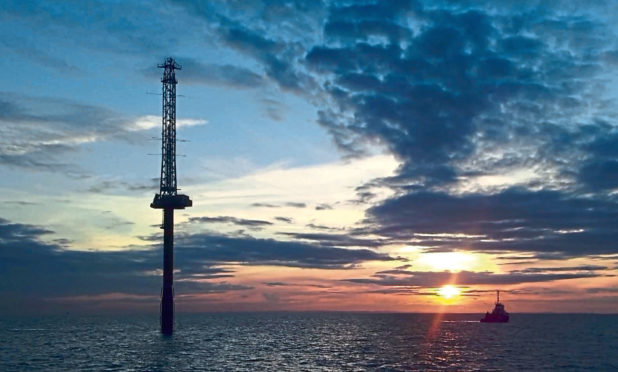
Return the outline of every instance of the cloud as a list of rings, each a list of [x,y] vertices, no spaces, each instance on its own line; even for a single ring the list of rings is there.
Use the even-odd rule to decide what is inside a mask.
[[[177,57],[176,59],[182,67],[181,73],[177,74],[177,78],[181,84],[192,84],[217,85],[235,88],[257,88],[262,87],[265,83],[264,78],[260,75],[246,68],[229,64],[219,64],[203,63],[196,59],[185,57]],[[143,68],[142,73],[149,78],[160,78],[160,70],[152,68]]]
[[[270,265],[309,268],[336,269],[342,269],[351,268],[366,261],[393,261],[397,259],[382,253],[378,253],[368,249],[347,249],[324,245],[315,245],[301,242],[287,241],[280,241],[272,239],[259,239],[246,236],[240,237],[233,237],[203,233],[178,236],[178,252],[188,257],[199,257],[209,263],[236,263],[254,265]]]
[[[219,35],[224,43],[242,53],[250,55],[261,62],[265,71],[266,76],[278,83],[281,88],[295,92],[300,93],[311,88],[313,81],[309,76],[295,68],[294,61],[299,55],[294,56],[291,49],[287,49],[285,44],[266,37],[262,34],[250,29],[239,23],[223,16],[219,16]]]
[[[595,293],[595,294],[599,293],[614,294],[618,293],[618,288],[609,288],[606,287],[602,288],[588,288],[587,287],[586,292],[591,293]]]
[[[298,202],[287,202],[286,201],[285,206],[297,208],[304,208],[306,207],[306,203]]]
[[[7,278],[0,286],[0,294],[14,293],[19,296],[43,297],[88,295],[118,292],[142,295],[158,293],[161,283],[159,269],[162,263],[162,250],[158,247],[152,249],[110,252],[96,251],[70,251],[55,243],[48,243],[42,240],[44,236],[53,233],[53,231],[30,225],[12,223],[0,218],[0,269]],[[232,270],[205,264],[199,257],[188,257],[178,254],[175,266],[181,271],[176,275],[177,281],[176,290],[180,293],[204,293],[246,289],[245,287],[223,282],[207,282],[202,279],[215,279],[231,277]]]
[[[158,242],[161,238],[158,233],[148,239],[156,242],[151,248],[120,251],[75,251],[64,249],[67,241],[47,242],[43,239],[54,231],[31,225],[14,223],[0,218],[0,269],[7,279],[0,284],[0,294],[17,293],[21,296],[42,297],[92,295],[108,293],[121,293],[143,295],[158,293],[160,286],[162,251]],[[177,294],[206,293],[250,289],[246,286],[217,280],[233,278],[235,271],[225,265],[273,265],[305,268],[338,269],[352,268],[366,261],[394,261],[393,257],[365,249],[351,250],[333,247],[325,247],[297,242],[287,242],[247,237],[231,237],[203,234],[177,234],[176,239],[175,273]]]
[[[330,288],[329,286],[320,284],[295,283],[282,282],[278,281],[273,281],[275,282],[265,282],[264,284],[270,287],[301,287],[320,288]]]
[[[238,88],[260,88],[264,83],[262,76],[248,69],[241,67],[227,64],[223,65],[211,64],[205,64],[192,59],[180,58],[179,60],[183,67],[181,79],[183,83],[194,84],[205,84],[220,85]]]
[[[380,176],[390,175],[397,165],[393,158],[388,156],[377,156],[308,166],[292,167],[277,165],[253,172],[244,176],[194,188],[190,192],[195,201],[201,198],[205,200],[225,200],[237,210],[251,206],[245,213],[254,218],[268,220],[286,213],[300,224],[326,222],[327,225],[341,228],[352,225],[363,217],[363,208],[356,205],[339,203],[336,210],[322,212],[319,220],[313,220],[317,217],[313,206],[326,202],[333,204],[341,200],[345,201],[354,197],[354,188],[360,182]],[[289,201],[294,201],[294,206],[286,205]]]
[[[413,3],[380,3],[370,5],[343,5],[331,7],[325,29],[325,40],[308,51],[306,58],[307,66],[317,74],[327,76],[322,87],[336,105],[321,110],[319,122],[334,136],[337,144],[345,151],[360,151],[366,143],[381,143],[404,161],[396,182],[414,182],[427,186],[457,182],[457,176],[466,173],[461,165],[479,156],[482,149],[529,137],[538,144],[555,138],[532,138],[534,133],[542,132],[555,123],[571,119],[565,112],[575,113],[589,103],[582,99],[594,85],[586,86],[577,83],[583,78],[592,78],[602,70],[590,59],[595,57],[579,49],[570,49],[568,55],[553,47],[550,40],[558,34],[568,43],[574,38],[587,39],[580,33],[569,32],[579,25],[575,17],[554,15],[551,8],[543,13],[524,6],[520,11],[526,13],[526,18],[516,11],[509,15],[478,7],[469,8],[446,5],[427,7]],[[590,22],[590,30],[601,30],[605,26]],[[598,45],[594,32],[589,37],[591,45]],[[475,172],[491,172],[492,167],[484,167]],[[552,19],[552,26],[542,23]],[[417,27],[406,28],[411,23]]]
[[[532,267],[520,270],[514,270],[510,273],[536,273],[559,272],[566,272],[589,271],[605,270],[609,268],[605,266],[595,265],[582,265],[578,266],[574,266],[568,267],[570,266],[560,267]]]
[[[10,200],[8,201],[4,201],[5,204],[9,204],[23,206],[29,206],[38,205],[39,203],[32,202],[28,201],[16,200]]]
[[[184,12],[165,2],[160,2],[155,6],[144,1],[116,3],[112,5],[100,0],[86,0],[75,4],[68,10],[61,4],[53,2],[36,0],[26,3],[15,1],[6,1],[3,5],[3,12],[0,16],[10,33],[8,39],[18,39],[8,45],[17,53],[25,54],[31,51],[32,46],[28,44],[21,45],[22,38],[20,32],[35,27],[41,31],[41,38],[46,41],[50,38],[55,46],[63,48],[87,49],[102,52],[133,56],[166,54],[180,45],[191,35],[188,31],[199,27],[191,19],[184,16]],[[61,57],[54,57],[57,53],[44,53],[46,45],[37,45],[36,53],[26,55],[32,60],[61,70],[72,67]],[[122,18],[119,23],[119,14]]]
[[[278,208],[279,206],[274,204],[266,203],[261,203],[255,202],[257,203],[252,203],[251,206],[254,207],[272,208]]]
[[[187,13],[202,19],[219,43],[257,61],[263,69],[266,78],[276,83],[281,89],[303,95],[316,88],[313,78],[306,72],[299,68],[304,52],[303,42],[312,38],[312,33],[321,23],[326,11],[321,1],[305,2],[272,1],[266,2],[259,1],[250,6],[239,3],[211,3],[175,0],[175,3],[186,9]],[[247,23],[247,18],[260,21]]]
[[[264,69],[266,78],[285,90],[303,96],[316,105],[317,123],[326,129],[345,155],[359,156],[382,148],[395,155],[400,164],[394,176],[364,182],[394,190],[395,196],[383,202],[374,200],[375,192],[361,186],[358,190],[358,202],[379,204],[368,210],[368,232],[374,232],[398,242],[411,242],[433,250],[523,251],[546,255],[573,256],[616,252],[617,231],[612,225],[617,211],[612,191],[617,188],[618,154],[614,148],[617,133],[613,125],[617,113],[605,75],[613,71],[615,60],[611,44],[615,35],[610,5],[595,2],[591,9],[572,8],[561,2],[539,8],[536,3],[500,4],[485,2],[445,2],[413,1],[352,3],[340,1],[312,3],[311,7],[293,2],[277,2],[274,8],[227,3],[207,4],[176,1],[212,26],[211,31],[222,45],[249,57]],[[418,235],[431,233],[483,235],[475,238],[429,238]],[[267,17],[272,23],[259,21]]]
[[[161,128],[161,117],[154,115],[144,115],[146,116],[141,116],[133,120],[130,125],[129,130],[146,130],[154,128]],[[195,126],[200,125],[204,125],[208,123],[208,121],[203,119],[187,118],[178,118],[176,121],[176,127],[178,128]]]
[[[341,230],[341,228],[330,227],[328,226],[322,225],[318,225],[311,223],[309,224],[308,224],[305,226],[312,229],[321,230]]]
[[[243,219],[229,216],[225,216],[211,217],[201,216],[203,217],[190,217],[188,222],[195,223],[227,223],[242,226],[255,228],[259,228],[270,225],[273,225],[273,223],[268,221],[260,220]]]
[[[13,52],[25,58],[32,60],[39,64],[57,71],[68,74],[78,74],[81,72],[79,68],[63,59],[55,56],[51,53],[47,52],[32,44],[32,42],[26,38],[17,35],[13,37],[5,37],[0,40],[0,47]]]
[[[447,271],[441,272],[407,271],[399,271],[395,275],[377,274],[372,278],[360,278],[344,279],[344,281],[362,284],[373,284],[383,286],[396,286],[439,287],[446,284],[469,285],[501,285],[552,281],[559,280],[600,277],[605,275],[592,272],[570,273],[551,273],[547,274],[529,273],[520,273],[498,274],[490,272],[476,272],[464,271],[453,273]]]
[[[266,282],[265,285],[272,287],[282,286],[286,286],[289,284],[282,282]]]
[[[253,207],[274,208],[280,208],[281,206],[285,206],[295,208],[306,208],[307,204],[306,203],[298,202],[286,202],[282,205],[267,203],[263,203],[257,202],[250,205]]]
[[[270,118],[275,121],[279,122],[283,122],[285,118],[285,112],[287,109],[285,105],[281,102],[275,99],[266,97],[259,100],[263,106],[265,114]]]
[[[146,181],[147,180],[132,182],[127,182],[126,180],[118,178],[110,179],[105,179],[98,177],[91,177],[91,185],[87,190],[89,193],[116,193],[120,192],[124,195],[127,191],[136,192],[152,191],[153,192],[159,188],[159,178],[152,178]]]
[[[0,122],[4,128],[3,135],[0,141],[0,160],[6,165],[51,170],[65,169],[69,166],[56,160],[60,155],[73,151],[80,145],[93,142],[102,137],[114,136],[117,132],[113,130],[123,128],[124,122],[120,116],[107,109],[60,99],[28,97],[4,92],[3,98],[0,102]]]
[[[0,104],[0,123],[3,127],[3,135],[0,139],[0,164],[16,167],[50,171],[81,172],[73,163],[60,160],[66,155],[79,150],[80,146],[100,141],[112,140],[133,141],[136,135],[134,132],[161,126],[160,118],[150,115],[132,118],[102,107],[80,103],[72,100],[44,97],[33,97],[4,92]],[[178,126],[205,125],[205,119],[178,119]]]
[[[320,245],[331,246],[347,246],[352,247],[356,246],[363,247],[370,247],[377,248],[383,245],[385,242],[378,239],[359,239],[347,234],[319,233],[303,233],[281,232],[278,234],[281,235],[292,237],[298,240],[303,240],[315,242]],[[323,230],[334,230],[321,226],[309,225],[307,226]]]
[[[178,0],[164,3],[159,7],[144,7],[133,4],[117,4],[112,7],[98,7],[89,2],[76,7],[72,12],[58,12],[54,3],[8,4],[6,12],[24,22],[49,21],[61,30],[71,29],[73,35],[95,37],[101,47],[123,53],[166,50],[165,46],[183,44],[177,29],[205,30],[210,41],[251,59],[251,68],[227,63],[211,64],[189,56],[184,63],[187,81],[243,87],[256,86],[268,81],[308,99],[318,107],[318,122],[328,130],[338,147],[351,154],[361,154],[376,144],[386,148],[402,161],[397,177],[385,180],[391,185],[404,183],[431,187],[452,183],[470,175],[491,175],[513,166],[524,166],[533,160],[571,178],[587,154],[577,139],[579,128],[611,118],[612,110],[602,98],[604,91],[600,79],[615,53],[607,41],[612,39],[611,22],[604,16],[612,6],[596,3],[594,11],[569,7],[571,13],[562,12],[563,2],[539,8],[532,2],[515,7],[510,4],[410,1],[353,3],[341,2],[253,2],[249,5],[233,2],[198,2]],[[591,163],[581,169],[582,180],[612,166],[611,161],[599,164],[593,159],[586,159]],[[115,13],[127,15],[119,25],[113,17]],[[165,30],[166,38],[158,38],[153,30]],[[90,9],[96,9],[96,22],[86,22],[93,16]],[[94,32],[79,32],[88,24]],[[577,147],[566,146],[565,139]],[[57,14],[52,23],[50,14]],[[505,148],[508,153],[496,153]]]
[[[414,243],[434,250],[457,249],[492,252],[503,251],[535,252],[548,255],[553,254],[564,257],[617,252],[616,239],[618,232],[613,222],[618,216],[618,205],[613,200],[571,196],[558,191],[532,191],[520,188],[512,188],[492,195],[478,194],[452,195],[438,192],[418,192],[391,199],[368,210],[369,220],[375,227],[375,232],[393,239],[414,239]]]

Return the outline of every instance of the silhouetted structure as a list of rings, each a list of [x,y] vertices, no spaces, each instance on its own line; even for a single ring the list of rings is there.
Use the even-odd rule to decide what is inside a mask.
[[[483,322],[498,323],[509,322],[509,315],[506,311],[504,305],[500,303],[499,290],[497,290],[497,298],[494,309],[493,309],[492,313],[487,312],[484,317],[479,321]]]
[[[173,58],[167,58],[164,63],[157,66],[164,69],[162,80],[162,153],[160,184],[160,193],[156,194],[152,203],[150,204],[151,208],[163,209],[164,251],[163,274],[163,283],[161,303],[161,332],[165,334],[172,334],[174,326],[174,301],[173,278],[173,240],[174,209],[182,209],[192,206],[192,202],[187,195],[181,195],[177,193],[176,152],[176,85],[175,70],[180,70],[181,66],[176,63]]]

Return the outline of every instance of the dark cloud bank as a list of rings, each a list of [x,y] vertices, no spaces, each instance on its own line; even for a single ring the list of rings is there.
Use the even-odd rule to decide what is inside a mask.
[[[284,90],[302,95],[316,104],[318,121],[332,136],[337,146],[347,155],[362,155],[370,145],[380,145],[402,161],[395,177],[375,180],[358,191],[368,195],[372,185],[396,189],[396,196],[368,210],[366,234],[372,232],[401,243],[432,233],[472,234],[478,238],[441,239],[421,238],[420,244],[432,250],[520,251],[533,252],[540,256],[569,257],[618,252],[618,230],[614,227],[618,208],[616,198],[610,191],[618,187],[618,132],[615,128],[616,103],[607,99],[604,77],[615,65],[614,35],[611,20],[603,15],[612,13],[612,6],[596,1],[584,9],[569,2],[519,2],[515,3],[430,1],[302,2],[285,1],[255,2],[251,7],[236,3],[217,4],[178,0],[173,2],[208,24],[221,45],[243,54],[262,65],[264,76]],[[461,182],[483,176],[499,175],[518,169],[533,169],[538,177],[510,187],[460,193]]]
[[[162,250],[158,243],[147,249],[112,252],[73,251],[64,249],[62,242],[48,243],[43,240],[44,236],[54,232],[36,226],[14,223],[0,218],[0,270],[5,278],[0,285],[0,293],[7,296],[55,297],[60,296],[91,295],[115,292],[143,295],[156,293],[161,284],[161,276],[156,270],[160,268],[162,260]],[[247,237],[233,237],[203,234],[177,235],[177,251],[175,266],[180,272],[176,274],[178,293],[209,293],[249,289],[249,287],[227,283],[225,279],[234,276],[234,272],[222,266],[229,264],[289,266],[303,268],[340,269],[351,268],[360,263],[373,260],[391,261],[395,258],[366,249],[351,250],[342,248],[319,246],[298,242],[284,242],[267,239],[258,239]],[[147,238],[153,242],[161,240],[160,233]],[[199,279],[212,279],[213,281],[195,281]]]

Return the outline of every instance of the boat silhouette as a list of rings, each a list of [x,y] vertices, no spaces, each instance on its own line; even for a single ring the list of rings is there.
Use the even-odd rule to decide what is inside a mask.
[[[506,311],[504,305],[500,303],[499,290],[497,290],[497,298],[494,309],[491,313],[487,312],[484,317],[479,322],[492,323],[505,323],[509,321],[509,315]]]

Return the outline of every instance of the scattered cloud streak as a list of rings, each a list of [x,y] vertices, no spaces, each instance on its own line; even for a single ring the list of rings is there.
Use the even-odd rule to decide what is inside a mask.
[[[569,279],[592,278],[605,276],[605,274],[593,272],[567,273],[519,273],[499,274],[488,272],[476,272],[464,271],[453,273],[447,271],[441,272],[409,271],[401,271],[393,274],[399,275],[381,274],[377,274],[370,278],[359,278],[345,279],[345,281],[362,284],[369,284],[398,287],[403,286],[426,287],[440,287],[447,283],[451,283],[459,285],[510,285],[514,284],[543,282]]]
[[[260,220],[243,219],[230,216],[226,216],[210,217],[202,216],[204,217],[190,217],[189,220],[190,223],[227,223],[240,226],[254,228],[261,228],[265,226],[273,225],[273,223],[268,221]]]
[[[64,99],[44,97],[33,97],[4,92],[0,104],[0,124],[4,128],[3,135],[0,139],[0,165],[37,170],[73,172],[84,173],[65,156],[79,150],[80,146],[101,141],[118,140],[130,143],[135,142],[139,131],[160,127],[160,117],[151,115],[136,117],[130,117],[106,108]],[[181,118],[177,121],[179,126],[203,125],[207,121],[200,119],[187,119]]]
[[[256,265],[269,265],[329,269],[340,269],[353,268],[366,261],[394,261],[398,259],[385,254],[366,249],[346,249],[335,246],[321,245],[292,241],[280,241],[272,239],[261,239],[250,237],[233,237],[203,233],[197,233],[178,237],[179,252],[187,256],[198,255],[213,263],[219,263],[223,262]]]
[[[178,74],[179,83],[193,85],[193,84],[214,85],[219,85],[227,87],[248,89],[253,88],[260,88],[265,84],[265,80],[261,75],[243,67],[227,64],[206,64],[192,58],[176,57],[177,61],[182,67],[182,72]],[[160,70],[149,67],[142,70],[144,75],[150,79],[156,79],[160,78]]]

